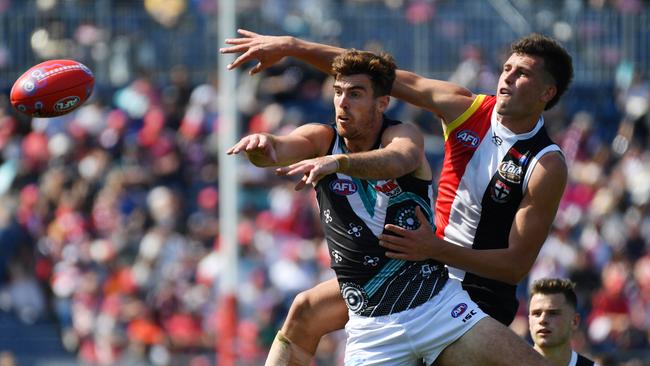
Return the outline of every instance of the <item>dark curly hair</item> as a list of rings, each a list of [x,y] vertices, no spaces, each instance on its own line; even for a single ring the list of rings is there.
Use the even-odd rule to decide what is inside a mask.
[[[389,95],[393,85],[396,75],[396,65],[392,56],[386,53],[377,54],[366,51],[361,51],[354,49],[348,49],[333,60],[332,67],[332,72],[338,80],[338,76],[346,76],[358,74],[364,74],[368,75],[372,83],[373,91],[375,97]]]
[[[557,88],[557,92],[553,99],[550,100],[545,107],[545,110],[552,108],[559,100],[568,87],[573,78],[573,73],[572,58],[563,46],[553,39],[536,33],[533,33],[516,41],[511,44],[511,54],[521,54],[542,57],[545,71],[549,73],[553,79]]]
[[[530,291],[530,297],[536,294],[563,294],[568,304],[570,304],[573,309],[577,309],[577,297],[574,289],[575,287],[575,283],[568,279],[552,278],[545,278],[534,281],[532,284]]]

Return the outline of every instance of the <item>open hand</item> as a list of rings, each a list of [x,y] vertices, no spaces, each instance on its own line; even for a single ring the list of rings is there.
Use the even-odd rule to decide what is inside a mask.
[[[435,242],[437,238],[427,218],[424,214],[419,206],[416,207],[416,216],[421,225],[415,230],[411,230],[405,229],[396,225],[389,224],[385,225],[385,229],[394,234],[381,234],[379,244],[387,249],[386,256],[392,258],[413,261],[419,261],[429,259],[434,259],[433,252],[435,249]]]
[[[303,174],[303,176],[295,187],[295,190],[299,190],[303,188],[308,184],[315,184],[326,175],[334,173],[337,171],[339,166],[335,158],[331,155],[327,155],[321,157],[299,161],[288,166],[276,169],[276,173],[281,176],[289,176],[299,174]]]
[[[252,134],[242,138],[241,140],[225,152],[229,155],[236,154],[244,151],[251,162],[256,165],[265,166],[277,164],[277,155],[270,136],[263,134]]]
[[[259,61],[248,73],[252,75],[261,71],[275,64],[287,55],[286,48],[290,43],[292,38],[288,36],[272,36],[260,35],[254,32],[242,29],[236,30],[243,37],[237,38],[230,38],[225,40],[226,44],[232,45],[231,47],[221,48],[219,51],[224,54],[233,53],[242,53],[232,63],[227,66],[229,70],[236,68],[246,62],[255,59]]]

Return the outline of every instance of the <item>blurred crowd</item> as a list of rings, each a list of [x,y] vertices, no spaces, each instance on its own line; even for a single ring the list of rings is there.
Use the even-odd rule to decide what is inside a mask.
[[[60,330],[62,345],[85,365],[208,365],[213,360],[221,323],[219,282],[223,265],[220,256],[218,154],[228,147],[219,145],[216,132],[220,122],[216,77],[197,83],[192,66],[174,65],[162,77],[141,71],[157,59],[140,46],[136,56],[121,55],[117,40],[105,54],[114,56],[108,78],[99,84],[94,97],[73,114],[49,119],[29,119],[11,110],[6,93],[0,96],[0,310],[28,324],[54,320]],[[547,276],[569,277],[577,283],[582,326],[575,343],[576,349],[599,359],[601,366],[616,364],[639,365],[650,358],[650,316],[650,82],[636,65],[614,56],[617,80],[606,90],[576,85],[561,104],[546,114],[547,127],[566,154],[571,176],[555,224],[531,272],[518,291],[522,308],[512,328],[526,338],[526,286],[530,281]],[[294,182],[275,176],[271,170],[255,168],[237,156],[238,175],[241,186],[240,221],[237,229],[240,255],[237,353],[243,366],[260,364],[296,293],[332,276],[312,190],[293,191]],[[299,63],[287,60],[256,77],[242,76],[235,99],[241,115],[240,133],[265,132],[282,134],[306,122],[330,122],[332,115],[332,80]],[[298,34],[311,21],[331,33],[322,21],[333,6],[371,4],[362,0],[318,2],[323,6],[313,8],[313,1],[238,1],[239,8],[261,7],[268,21],[282,23],[282,30]],[[467,44],[456,57],[458,67],[446,77],[477,92],[492,93],[498,76],[499,61],[475,44]],[[435,116],[393,100],[388,115],[416,124],[426,133],[427,157],[437,173],[442,160],[441,129]],[[174,1],[171,7],[154,0],[143,2],[154,19],[165,27],[174,27],[186,9],[215,12],[216,0]],[[82,24],[74,34],[79,58],[98,61],[104,34],[99,26]],[[412,22],[424,21],[449,1],[383,0],[384,7],[407,10]],[[318,366],[340,363],[343,335],[340,331],[323,339],[316,357]],[[644,1],[565,1],[566,8],[597,10],[606,7],[629,13]],[[50,31],[43,52],[61,49]],[[58,0],[39,0],[40,11],[51,11]],[[0,10],[11,9],[11,0],[0,0]],[[594,95],[612,103],[605,111]],[[525,8],[540,5],[532,1],[518,1]],[[0,70],[5,53],[0,43]]]
[[[189,83],[185,67],[171,69],[169,83],[158,85],[144,75],[114,93],[112,100],[93,99],[71,115],[47,119],[30,119],[14,114],[3,94],[0,111],[0,310],[13,313],[27,324],[51,317],[60,325],[62,344],[85,364],[174,364],[180,356],[190,364],[203,365],[212,357],[219,338],[219,282],[220,274],[218,150],[216,131],[219,121],[216,81],[194,86]],[[530,280],[546,276],[568,277],[577,281],[583,325],[576,349],[595,356],[620,355],[650,346],[650,216],[646,215],[650,194],[650,154],[647,134],[633,132],[647,129],[650,83],[637,73],[615,91],[621,118],[614,140],[601,138],[598,116],[585,110],[570,116],[560,106],[546,115],[549,127],[567,155],[571,177],[555,225],[532,271]],[[291,181],[276,177],[270,170],[256,168],[236,157],[241,163],[237,173],[242,184],[241,215],[238,231],[240,254],[238,352],[243,364],[259,364],[296,293],[332,276],[311,189],[295,192]],[[285,62],[256,77],[242,76],[237,102],[242,116],[242,133],[261,132],[284,133],[306,121],[328,122],[331,115],[331,80],[297,63]],[[389,115],[419,124],[428,135],[428,153],[432,166],[441,163],[438,120],[393,100]],[[318,356],[320,366],[334,363],[342,346],[342,334],[338,333],[324,340]],[[521,316],[513,327],[526,337],[520,321],[525,320],[525,283],[521,292]],[[495,70],[487,68],[465,83],[496,78]]]

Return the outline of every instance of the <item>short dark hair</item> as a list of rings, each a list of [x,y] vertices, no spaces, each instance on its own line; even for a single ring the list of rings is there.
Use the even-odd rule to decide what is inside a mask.
[[[574,310],[577,310],[577,297],[575,291],[575,283],[568,279],[554,278],[544,278],[535,281],[532,283],[530,291],[530,298],[536,294],[563,294],[567,302],[571,305]]]
[[[544,67],[545,71],[551,75],[555,83],[557,90],[556,96],[545,105],[545,111],[551,108],[558,102],[560,98],[567,89],[573,78],[573,73],[572,58],[565,48],[555,40],[537,33],[534,33],[517,40],[511,44],[511,54],[521,54],[537,56],[543,59]]]
[[[333,60],[332,67],[332,71],[336,78],[340,76],[346,76],[358,74],[364,74],[368,75],[371,81],[375,97],[389,95],[393,85],[396,75],[396,65],[392,56],[386,53],[377,54],[366,51],[361,51],[354,49],[348,49]]]

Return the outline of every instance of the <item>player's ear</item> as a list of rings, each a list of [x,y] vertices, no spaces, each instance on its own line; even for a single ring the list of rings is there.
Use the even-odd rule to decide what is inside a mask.
[[[382,113],[387,109],[390,101],[390,97],[389,95],[385,95],[377,98],[377,103],[378,107]]]
[[[574,331],[577,330],[580,322],[580,317],[579,313],[576,312],[573,317],[571,321],[571,326]]]
[[[542,101],[546,103],[547,103],[553,99],[557,93],[557,88],[554,84],[550,84],[548,85],[547,85],[543,92],[541,96]]]

